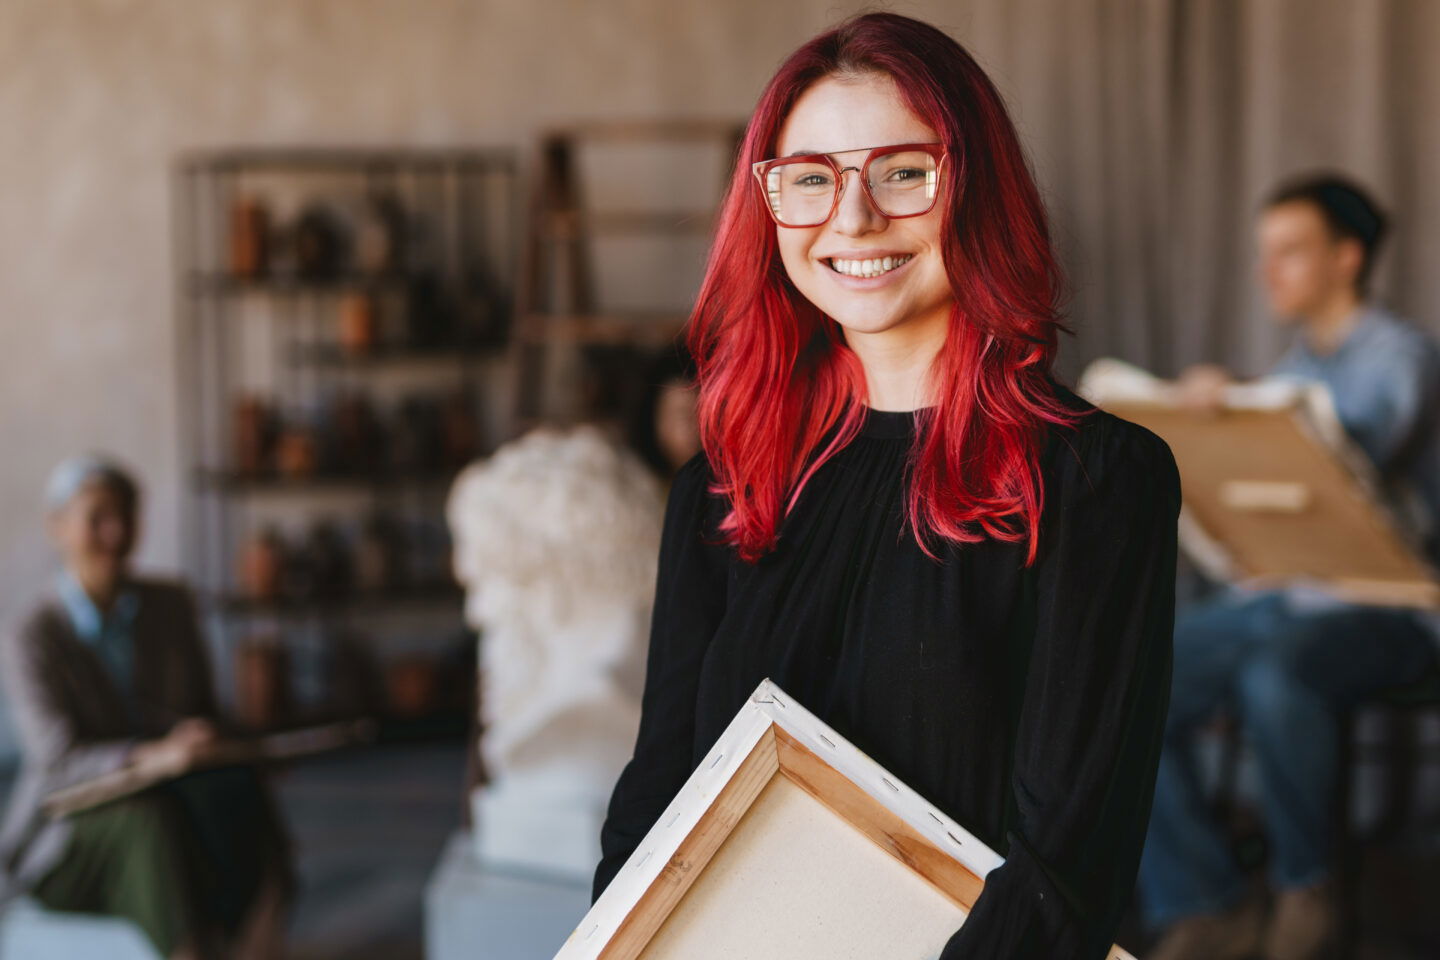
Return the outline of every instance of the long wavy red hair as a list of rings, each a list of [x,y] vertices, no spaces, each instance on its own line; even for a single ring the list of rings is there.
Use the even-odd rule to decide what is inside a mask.
[[[720,531],[742,558],[753,562],[774,548],[782,520],[815,470],[853,439],[864,420],[864,371],[836,325],[794,289],[779,258],[775,230],[750,171],[751,163],[774,156],[780,128],[799,96],[819,79],[877,72],[893,77],[909,110],[936,131],[948,150],[950,175],[942,178],[942,255],[954,296],[948,335],[929,372],[934,404],[923,419],[907,467],[906,522],[922,549],[933,557],[935,539],[971,544],[986,538],[1027,542],[1027,563],[1034,562],[1043,496],[1037,456],[1046,424],[1072,424],[1078,416],[1058,399],[1052,377],[1063,283],[1051,244],[1043,205],[999,92],[968,53],[940,30],[908,17],[877,12],[850,19],[808,41],[785,61],[760,97],[740,148],[686,338],[697,363],[701,439],[716,479],[713,489],[731,505]]]

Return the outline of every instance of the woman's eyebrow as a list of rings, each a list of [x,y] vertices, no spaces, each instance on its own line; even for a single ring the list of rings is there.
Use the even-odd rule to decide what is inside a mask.
[[[812,155],[828,155],[836,153],[841,153],[856,152],[869,149],[877,149],[873,145],[869,147],[859,147],[834,150],[800,149],[784,155],[784,158],[791,158],[799,156]],[[904,142],[909,141],[897,141],[897,143]]]

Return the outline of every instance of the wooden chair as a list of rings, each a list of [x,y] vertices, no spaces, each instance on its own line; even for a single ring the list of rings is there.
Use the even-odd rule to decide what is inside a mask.
[[[1339,911],[1335,955],[1338,960],[1351,960],[1356,956],[1362,930],[1360,910],[1364,845],[1393,841],[1412,819],[1417,773],[1425,764],[1440,764],[1440,746],[1433,744],[1422,750],[1418,735],[1423,716],[1440,714],[1440,666],[1415,683],[1381,690],[1342,715],[1334,817],[1335,895]],[[1230,823],[1243,822],[1236,799],[1240,765],[1244,747],[1241,725],[1228,716],[1217,724],[1222,743],[1220,774],[1213,802],[1222,820]],[[1372,764],[1381,771],[1381,810],[1373,823],[1363,829],[1352,822],[1363,769]],[[1359,736],[1365,721],[1375,717],[1382,734],[1378,742],[1367,742]],[[1236,846],[1243,849],[1264,841],[1243,827]]]
[[[1339,960],[1354,958],[1361,934],[1361,896],[1364,844],[1393,841],[1412,820],[1417,773],[1423,765],[1440,763],[1440,748],[1433,744],[1422,750],[1418,734],[1423,716],[1440,714],[1440,669],[1433,669],[1416,683],[1383,690],[1348,712],[1342,719],[1341,752],[1335,816],[1336,896],[1340,911],[1337,950]],[[1372,762],[1381,768],[1383,779],[1381,812],[1367,831],[1358,831],[1352,822],[1360,771]],[[1362,717],[1368,714],[1380,717],[1384,735],[1379,743],[1365,743],[1359,736]]]

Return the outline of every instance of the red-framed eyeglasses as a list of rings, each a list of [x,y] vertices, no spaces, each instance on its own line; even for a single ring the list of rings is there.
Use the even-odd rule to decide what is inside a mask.
[[[808,154],[759,161],[751,165],[770,214],[779,226],[795,228],[819,226],[833,217],[843,193],[843,173],[854,169],[873,208],[889,219],[901,219],[930,213],[936,203],[947,153],[942,143],[909,143],[840,151],[830,154]],[[833,158],[862,152],[866,156],[860,166],[843,166]]]

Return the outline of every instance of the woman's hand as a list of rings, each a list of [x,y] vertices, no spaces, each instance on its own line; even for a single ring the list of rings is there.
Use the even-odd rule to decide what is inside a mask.
[[[181,720],[162,738],[138,744],[131,752],[131,762],[135,766],[163,776],[176,776],[193,768],[219,739],[217,728],[209,720],[194,717]]]

